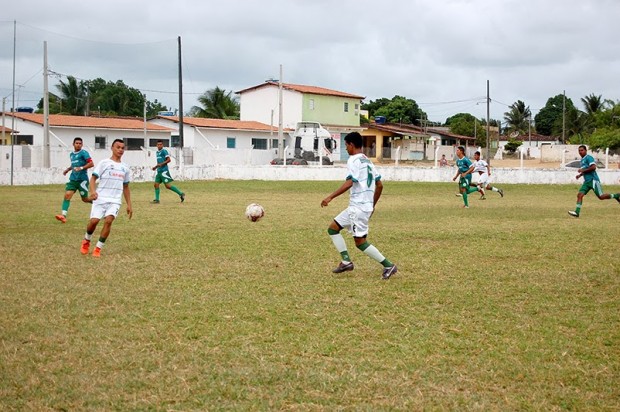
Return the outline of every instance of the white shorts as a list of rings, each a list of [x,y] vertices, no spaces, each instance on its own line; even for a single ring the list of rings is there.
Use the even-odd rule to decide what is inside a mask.
[[[116,203],[107,202],[98,204],[97,203],[93,203],[90,216],[91,219],[95,218],[99,220],[107,216],[112,216],[116,218],[120,209],[121,205]]]
[[[334,219],[340,226],[347,229],[355,237],[362,237],[367,236],[369,229],[369,219],[372,213],[363,211],[356,207],[350,206],[344,210],[337,216]]]
[[[491,180],[489,175],[487,174],[489,173],[483,173],[478,176],[477,185],[485,187],[489,184]]]

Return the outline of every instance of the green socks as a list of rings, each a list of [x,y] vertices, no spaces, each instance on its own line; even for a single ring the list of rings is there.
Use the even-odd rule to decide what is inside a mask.
[[[161,189],[157,188],[155,190],[155,200],[159,201],[160,194],[160,190]]]
[[[171,186],[170,189],[171,190],[177,194],[177,195],[181,196],[182,192],[177,188],[175,186]]]
[[[70,201],[65,199],[63,199],[62,206],[62,214],[66,216],[68,210],[70,205]]]

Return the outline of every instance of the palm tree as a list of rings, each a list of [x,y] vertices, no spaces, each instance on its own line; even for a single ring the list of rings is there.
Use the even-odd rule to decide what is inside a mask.
[[[66,83],[61,80],[59,82],[60,84],[56,86],[60,93],[60,97],[62,106],[67,113],[74,115],[84,115],[84,111],[86,102],[86,87],[83,81],[78,82],[74,76],[68,76]]]
[[[232,95],[232,91],[228,92],[224,89],[217,87],[213,89],[208,90],[198,98],[199,103],[204,107],[193,106],[189,113],[196,117],[227,119],[239,119],[240,111],[239,104],[236,97]]]
[[[580,99],[583,102],[586,112],[590,116],[600,111],[604,108],[605,103],[602,98],[602,95],[595,96],[593,93]]]
[[[504,113],[504,119],[507,124],[507,129],[512,132],[517,132],[522,135],[528,131],[531,114],[529,106],[526,106],[524,102],[519,100],[512,104],[509,111]]]

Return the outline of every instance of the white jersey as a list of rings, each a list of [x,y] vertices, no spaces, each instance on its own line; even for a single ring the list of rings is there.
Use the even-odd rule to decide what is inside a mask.
[[[128,166],[121,162],[116,162],[111,159],[105,159],[96,166],[92,174],[99,179],[96,190],[98,197],[93,204],[112,203],[121,204],[124,184],[130,183],[130,170]]]
[[[352,180],[353,184],[350,190],[350,200],[349,205],[354,206],[365,212],[372,212],[374,208],[374,196],[376,183],[381,177],[377,172],[373,163],[363,154],[359,153],[350,157],[347,163],[348,174],[347,178]]]
[[[481,159],[473,162],[474,170],[473,172],[476,172],[480,174],[484,173],[488,173],[488,163],[484,160]]]

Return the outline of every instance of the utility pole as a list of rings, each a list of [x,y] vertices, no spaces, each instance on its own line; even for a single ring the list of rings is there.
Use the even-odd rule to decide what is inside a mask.
[[[181,39],[181,36],[178,36],[178,78],[179,100],[179,111],[178,115],[179,121],[179,143],[182,152],[184,145],[184,136],[183,113],[183,100],[182,67]]]
[[[51,167],[50,163],[50,147],[49,124],[49,109],[48,76],[47,42],[48,41],[44,41],[44,65],[43,69],[44,85],[44,97],[43,108],[44,112],[43,116],[44,124],[44,152],[43,165],[45,169]]]
[[[490,157],[490,91],[489,80],[487,80],[487,115],[486,134],[487,132],[486,139],[486,160],[489,166],[491,162]]]
[[[281,63],[280,66],[279,83],[278,102],[279,106],[279,110],[278,139],[279,155],[284,159],[284,148],[283,127],[283,91],[282,93],[283,87],[282,79],[283,75],[283,68]]]
[[[11,112],[12,118],[11,133],[11,172],[10,185],[13,186],[14,170],[14,145],[15,135],[14,137],[15,129],[15,82],[15,78],[16,46],[16,20],[14,20],[14,31],[13,54],[13,61],[12,84],[12,105]]]
[[[563,92],[563,98],[562,117],[562,143],[565,144],[565,110],[566,102],[565,89]]]

